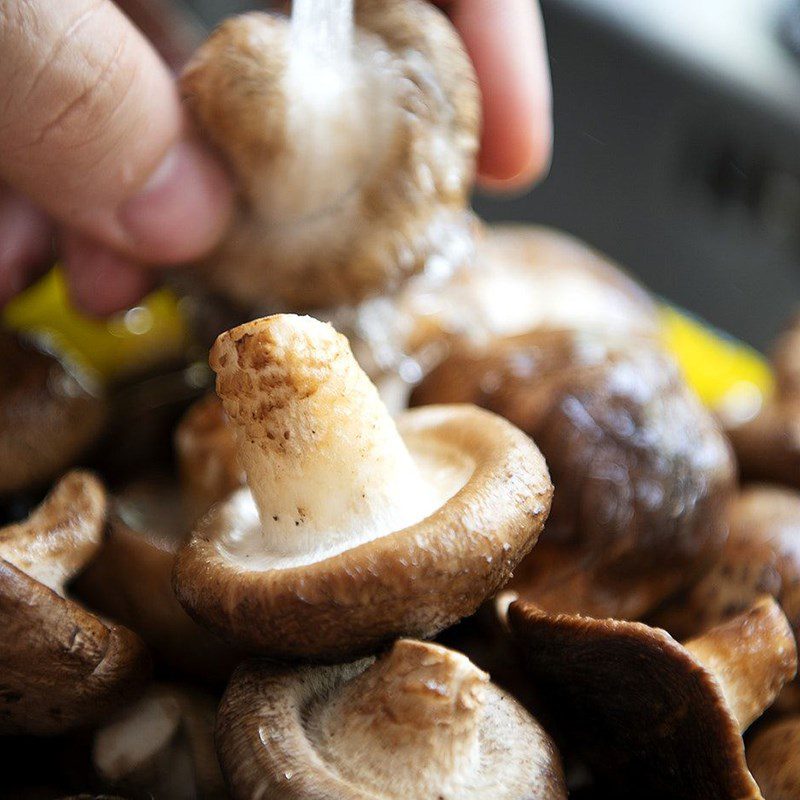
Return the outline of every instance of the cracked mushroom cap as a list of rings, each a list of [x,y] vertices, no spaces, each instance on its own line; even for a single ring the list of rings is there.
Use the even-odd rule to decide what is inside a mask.
[[[225,681],[238,662],[240,656],[227,644],[196,623],[186,612],[178,601],[172,586],[172,573],[176,553],[189,533],[185,520],[180,490],[168,477],[131,482],[112,498],[107,531],[102,547],[75,582],[75,593],[92,607],[136,631],[152,649],[159,662],[179,675],[186,675],[207,683]]]
[[[40,350],[24,346],[13,336],[0,332],[0,385],[4,394],[0,407],[0,494],[7,494],[43,484],[73,464],[99,436],[104,425],[107,410],[105,402],[96,395],[83,376],[54,357]]]
[[[190,407],[178,425],[175,435],[175,448],[181,482],[181,489],[187,517],[193,521],[199,519],[215,503],[225,498],[246,482],[237,458],[235,437],[220,400],[215,394],[208,394]]]
[[[272,303],[300,311],[353,302],[395,287],[433,259],[460,260],[468,249],[471,214],[465,209],[473,180],[480,119],[479,97],[473,68],[456,32],[441,12],[421,0],[356,0],[353,47],[348,46],[346,35],[328,41],[330,52],[302,32],[307,21],[256,12],[224,22],[198,50],[184,72],[180,86],[199,129],[222,151],[239,183],[239,208],[223,243],[201,267],[210,288],[250,309]]]
[[[127,629],[104,621],[64,595],[66,584],[81,570],[100,545],[105,518],[106,497],[101,484],[89,473],[73,472],[64,477],[26,521],[0,529],[0,729],[1,734],[56,734],[100,720],[135,690],[149,672],[149,659],[140,638]]]
[[[281,669],[256,660],[240,666],[227,690],[218,713],[216,739],[221,764],[233,797],[242,800],[253,798],[365,800],[412,798],[523,800],[567,798],[559,757],[548,735],[522,707],[461,654],[438,645],[401,639],[385,655],[344,665]]]
[[[787,620],[772,598],[762,598],[745,613],[681,645],[664,631],[639,623],[566,615],[550,615],[522,600],[510,604],[507,622],[525,660],[531,678],[567,725],[566,737],[591,766],[597,777],[623,792],[635,789],[638,796],[656,798],[760,800],[761,796],[747,768],[741,733],[771,704],[786,681],[793,679],[797,665],[796,644]]]
[[[474,610],[509,579],[510,572],[535,543],[548,512],[552,489],[543,458],[527,436],[499,417],[469,406],[440,406],[404,413],[395,423],[353,357],[346,340],[330,326],[308,317],[277,315],[243,325],[219,336],[209,358],[218,375],[217,389],[236,431],[239,456],[249,484],[218,505],[201,521],[176,560],[174,580],[179,600],[198,621],[249,650],[277,657],[306,657],[330,660],[368,651],[400,635],[431,636]]]
[[[92,763],[104,785],[163,800],[184,800],[190,797],[200,800],[224,800],[228,797],[215,753],[213,735],[217,704],[215,697],[191,689],[165,684],[155,684],[135,702],[126,706],[108,723],[94,733],[92,747]]]
[[[760,727],[747,744],[747,762],[752,775],[766,800],[796,800],[800,794],[800,716],[794,716]]]
[[[734,484],[734,464],[727,444],[716,423],[685,384],[671,359],[650,343],[578,331],[540,331],[496,341],[484,348],[459,347],[412,392],[411,405],[471,402],[503,416],[533,437],[545,456],[556,490],[543,541],[515,572],[513,589],[548,610],[630,618],[640,617],[698,576],[718,554],[726,537],[725,509]]]

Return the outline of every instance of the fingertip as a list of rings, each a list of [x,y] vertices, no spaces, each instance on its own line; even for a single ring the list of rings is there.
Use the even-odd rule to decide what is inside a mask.
[[[74,232],[67,232],[62,235],[61,250],[70,299],[77,309],[92,317],[105,317],[133,306],[154,286],[154,275],[140,264],[99,243]]]
[[[52,259],[52,227],[46,216],[25,198],[9,190],[0,187],[0,307],[4,306],[10,299],[23,290],[45,271]]]

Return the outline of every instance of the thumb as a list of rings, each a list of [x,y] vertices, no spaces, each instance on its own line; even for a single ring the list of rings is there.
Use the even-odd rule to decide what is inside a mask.
[[[140,260],[167,263],[195,258],[213,246],[221,234],[231,207],[231,193],[225,172],[210,153],[186,135],[184,118],[173,78],[152,47],[114,4],[106,0],[30,0],[0,4],[0,163],[0,177],[33,200],[63,224]]]

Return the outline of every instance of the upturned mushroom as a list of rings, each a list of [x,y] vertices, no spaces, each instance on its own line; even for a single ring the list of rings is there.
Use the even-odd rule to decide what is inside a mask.
[[[24,345],[10,334],[0,332],[0,458],[0,495],[41,486],[77,461],[98,437],[103,428],[107,412],[106,403],[77,368],[29,345]]]
[[[138,688],[149,672],[149,658],[142,642],[130,630],[104,621],[64,595],[68,583],[85,564],[100,545],[105,517],[106,494],[98,481],[88,473],[72,472],[60,481],[38,509],[23,522],[0,529],[0,673],[3,683],[0,692],[0,734],[56,734],[100,720]]]
[[[735,472],[731,452],[717,424],[682,380],[672,359],[644,339],[632,340],[591,331],[542,330],[494,341],[485,347],[461,346],[426,377],[411,394],[412,405],[471,402],[503,416],[534,438],[546,457],[556,491],[547,529],[537,549],[517,568],[512,586],[517,592],[548,610],[637,619],[700,576],[718,555],[726,536],[725,507],[732,492]]]
[[[237,670],[225,694],[218,714],[216,740],[221,765],[234,799],[299,800],[327,797],[343,800],[435,798],[442,800],[543,800],[567,798],[559,758],[551,739],[528,713],[461,654],[435,644],[400,639],[386,655],[344,665],[307,667],[298,670],[280,669],[260,661],[247,662]]]
[[[747,768],[741,733],[772,703],[785,682],[794,678],[798,661],[795,641],[785,616],[772,598],[763,598],[745,613],[681,645],[665,632],[639,623],[565,615],[549,615],[525,600],[512,603],[508,611],[508,624],[523,656],[532,680],[557,711],[565,727],[565,738],[588,761],[597,779],[620,796],[698,800],[760,800],[761,795]]]
[[[228,797],[214,750],[213,734],[217,701],[213,696],[175,686],[159,684],[151,686],[141,698],[121,709],[117,715],[93,734],[92,763],[103,784],[116,789],[165,800],[223,800]]]
[[[477,86],[472,66],[459,38],[444,15],[423,0],[355,0],[324,12],[311,4],[295,9],[292,21],[277,15],[251,13],[225,21],[197,51],[181,78],[183,96],[200,129],[226,157],[238,183],[239,208],[223,242],[201,267],[207,283],[216,291],[250,309],[272,303],[298,311],[354,302],[396,286],[431,260],[463,259],[472,218],[465,206],[473,180],[480,116]],[[333,14],[327,36],[314,36],[314,24],[322,13]]]
[[[800,349],[800,318],[797,318],[777,342],[772,355],[773,366],[776,378],[776,388],[774,396],[766,400],[756,417],[741,419],[737,417],[735,408],[722,415],[722,420],[735,451],[743,475],[746,479],[774,482],[800,488],[800,367],[798,353]]]
[[[766,724],[753,735],[746,746],[747,762],[752,775],[766,800],[795,800],[800,794],[800,716],[793,716]]]
[[[131,482],[113,496],[103,546],[75,582],[74,592],[92,607],[136,631],[148,644],[160,665],[175,674],[185,676],[207,683],[215,683],[226,680],[240,659],[240,654],[193,620],[178,601],[172,587],[172,573],[176,553],[191,529],[186,519],[180,488],[167,475]],[[197,493],[191,502],[194,507],[202,501]]]
[[[346,339],[328,325],[308,317],[277,315],[245,324],[219,336],[209,359],[217,374],[217,390],[236,431],[238,454],[249,484],[212,509],[177,556],[173,581],[180,601],[200,623],[252,651],[283,658],[302,657],[333,660],[368,651],[403,634],[427,638],[473,611],[507,581],[513,568],[535,543],[549,509],[552,490],[544,460],[530,439],[502,418],[470,406],[439,406],[405,413],[393,421],[368,378],[355,362]]]

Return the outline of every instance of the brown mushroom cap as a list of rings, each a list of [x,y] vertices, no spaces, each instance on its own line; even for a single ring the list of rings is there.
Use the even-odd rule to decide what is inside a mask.
[[[781,483],[800,489],[800,354],[800,317],[797,317],[778,340],[773,350],[772,357],[777,386],[775,395],[766,401],[760,412],[754,418],[742,420],[731,415],[723,416],[722,420],[737,456],[743,477],[747,479]]]
[[[516,570],[513,589],[547,609],[636,619],[695,578],[719,552],[726,535],[724,512],[734,482],[734,467],[729,448],[716,423],[684,383],[671,359],[645,340],[628,341],[588,332],[543,330],[496,341],[485,348],[459,347],[412,392],[412,405],[446,402],[471,402],[502,415],[533,437],[545,456],[556,490],[545,535],[534,553]]]
[[[85,378],[76,371],[54,357],[39,350],[23,346],[11,335],[0,333],[0,385],[3,395],[0,405],[0,495],[43,484],[74,463],[97,438],[103,427],[107,411],[105,402],[89,389]]]
[[[207,682],[214,682],[226,679],[240,658],[237,652],[192,620],[178,601],[172,587],[172,573],[176,553],[187,534],[179,488],[165,478],[132,482],[113,498],[106,538],[100,551],[76,581],[75,593],[96,609],[136,631],[150,646],[160,661],[172,671]]]
[[[215,503],[223,499],[245,483],[244,473],[238,462],[234,433],[228,422],[221,402],[215,394],[209,394],[192,405],[181,420],[175,432],[175,445],[184,503],[188,519],[197,520]]]
[[[251,485],[219,504],[200,522],[189,543],[178,554],[174,575],[177,597],[197,620],[247,649],[273,656],[333,659],[368,651],[400,635],[430,636],[472,612],[507,581],[512,569],[534,544],[548,512],[552,489],[543,458],[529,438],[496,415],[466,406],[443,406],[405,413],[394,423],[352,355],[345,339],[327,325],[308,318],[280,315],[249,323],[221,336],[211,355],[219,374],[218,389],[236,429],[240,458]]]
[[[217,701],[213,696],[176,686],[158,684],[150,687],[145,695],[123,709],[93,736],[92,758],[95,769],[105,784],[140,794],[144,792],[161,800],[181,800],[192,797],[202,800],[223,800],[227,795],[214,748],[213,737]]]
[[[259,661],[247,662],[236,671],[219,709],[216,739],[221,764],[234,798],[282,798],[286,800],[329,797],[344,800],[432,797],[465,800],[491,797],[500,800],[529,800],[566,797],[558,754],[546,733],[520,705],[496,686],[463,655],[434,644],[402,640],[377,661],[371,658],[345,665],[308,667],[298,670],[277,669]]]
[[[518,601],[509,606],[508,623],[525,659],[531,678],[568,723],[572,742],[602,780],[623,791],[635,788],[639,796],[707,800],[711,798],[760,799],[760,794],[746,767],[741,732],[774,700],[784,683],[796,675],[797,649],[786,619],[773,599],[764,597],[746,613],[681,646],[664,631],[638,623],[564,615],[548,615],[529,602]]]
[[[766,485],[753,485],[743,489],[731,502],[729,513],[729,537],[717,561],[701,580],[684,593],[673,599],[650,620],[669,631],[672,635],[682,638],[694,635],[748,608],[759,595],[770,594],[778,600],[796,635],[800,632],[800,493],[781,487]]]
[[[286,18],[256,12],[227,20],[198,50],[182,76],[182,92],[199,127],[226,157],[239,183],[239,210],[225,240],[203,265],[204,278],[213,289],[251,309],[272,303],[299,311],[352,302],[395,287],[433,258],[462,258],[471,218],[465,207],[473,179],[480,115],[477,86],[472,66],[455,31],[440,12],[420,0],[357,0],[355,13],[356,41],[350,61],[318,64],[314,52],[306,64]],[[333,83],[337,75],[344,86],[326,97],[323,87]],[[313,71],[300,73],[295,64]]]
[[[796,800],[800,794],[800,716],[794,716],[764,726],[757,731],[747,745],[747,763],[752,774],[766,800]]]
[[[0,733],[54,734],[97,721],[131,695],[148,673],[150,661],[140,639],[124,627],[105,622],[64,596],[65,583],[83,566],[100,542],[105,518],[105,492],[97,480],[87,473],[74,472],[64,477],[27,521],[0,529],[0,673],[3,685],[0,694]]]

